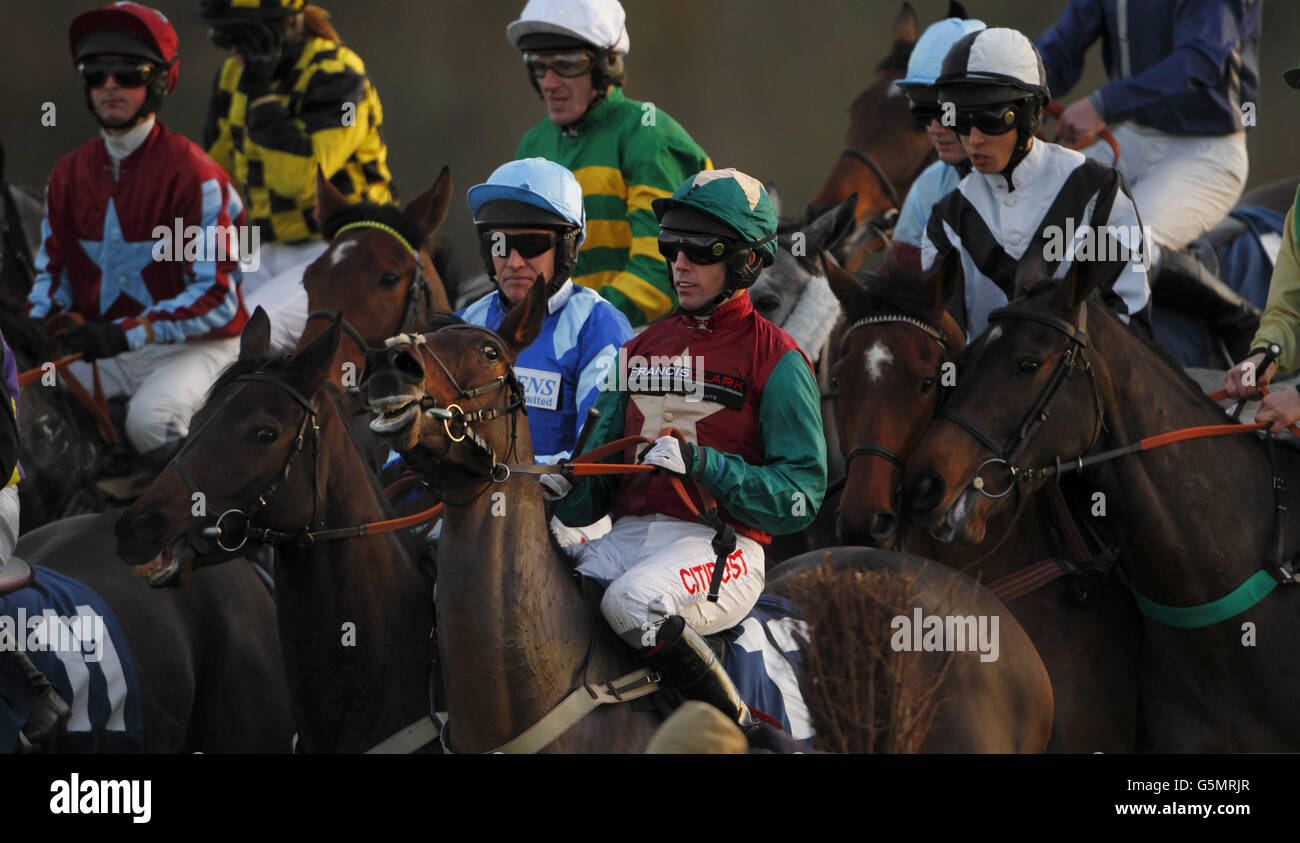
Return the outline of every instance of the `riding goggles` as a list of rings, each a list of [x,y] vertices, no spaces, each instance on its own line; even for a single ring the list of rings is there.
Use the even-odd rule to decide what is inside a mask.
[[[85,84],[92,88],[103,86],[111,74],[119,86],[126,88],[140,87],[146,84],[154,77],[157,67],[153,62],[143,61],[133,62],[99,61],[85,61],[78,64],[78,70]]]
[[[486,253],[494,257],[508,258],[512,251],[517,251],[525,260],[537,257],[555,247],[560,236],[554,232],[510,233],[498,230],[486,230],[480,233],[481,244]]]
[[[944,109],[936,103],[911,103],[910,107],[914,128],[921,130],[927,129],[933,120],[942,120]]]
[[[689,262],[698,265],[711,265],[723,261],[732,250],[732,241],[712,235],[691,235],[661,230],[658,239],[659,250],[669,263],[674,262],[678,254],[684,252]]]
[[[970,135],[972,127],[979,129],[982,134],[995,136],[1004,134],[1015,129],[1019,121],[1020,107],[1017,103],[984,109],[974,110],[956,110],[953,129],[960,135]]]
[[[569,78],[581,76],[591,71],[594,61],[594,54],[590,51],[580,50],[573,52],[545,55],[529,52],[523,53],[523,60],[531,76],[540,81],[546,74],[548,70],[553,70],[561,77]]]

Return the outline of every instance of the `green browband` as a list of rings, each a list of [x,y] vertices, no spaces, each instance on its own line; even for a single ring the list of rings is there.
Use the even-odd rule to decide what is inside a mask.
[[[1196,606],[1184,607],[1170,607],[1155,602],[1132,590],[1138,606],[1143,614],[1169,626],[1186,629],[1201,628],[1214,624],[1240,614],[1258,603],[1279,584],[1267,571],[1262,570],[1255,573],[1236,589],[1220,599]]]

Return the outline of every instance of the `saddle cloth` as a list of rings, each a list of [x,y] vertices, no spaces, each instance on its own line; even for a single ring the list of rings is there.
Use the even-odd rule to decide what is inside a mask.
[[[784,599],[762,593],[754,607],[740,624],[709,637],[723,641],[725,648],[723,663],[742,697],[749,706],[778,721],[793,738],[809,744],[814,733],[807,708],[799,688],[801,664],[798,641],[808,636],[808,627],[801,611]]]
[[[108,605],[88,587],[66,575],[36,565],[33,583],[0,597],[0,752],[12,751],[30,710],[30,690],[24,675],[8,651],[23,651],[69,704],[73,712],[58,748],[66,752],[139,752],[143,749],[139,678],[124,632]]]

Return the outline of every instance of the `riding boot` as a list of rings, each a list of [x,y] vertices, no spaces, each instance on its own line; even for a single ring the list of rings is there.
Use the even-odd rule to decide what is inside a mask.
[[[10,651],[4,655],[15,660],[24,672],[31,691],[31,709],[26,723],[22,730],[25,737],[33,744],[48,749],[49,742],[62,731],[71,715],[71,709],[44,675],[24,652]]]
[[[1234,361],[1243,359],[1249,351],[1262,314],[1259,308],[1227,286],[1190,254],[1165,248],[1151,271],[1149,281],[1157,307],[1169,307],[1203,317],[1218,336],[1222,338]]]
[[[753,719],[748,708],[707,642],[677,614],[668,618],[658,629],[655,646],[643,652],[643,656],[670,679],[684,697],[710,703],[745,729],[753,726]]]

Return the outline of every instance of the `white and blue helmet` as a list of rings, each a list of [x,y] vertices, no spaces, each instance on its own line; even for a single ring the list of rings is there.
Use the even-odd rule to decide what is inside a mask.
[[[914,46],[909,60],[905,77],[895,83],[914,99],[926,101],[937,100],[936,81],[941,74],[943,61],[953,44],[968,34],[986,29],[986,23],[976,19],[963,19],[952,17],[937,22],[928,27]]]
[[[564,234],[557,248],[554,276],[548,286],[556,290],[568,279],[576,262],[578,249],[585,240],[586,215],[581,186],[571,171],[561,165],[541,157],[513,160],[498,167],[485,182],[468,189],[467,198],[477,228],[480,232],[503,228],[548,228]],[[484,264],[490,277],[495,275],[495,267],[488,247],[482,239]]]

